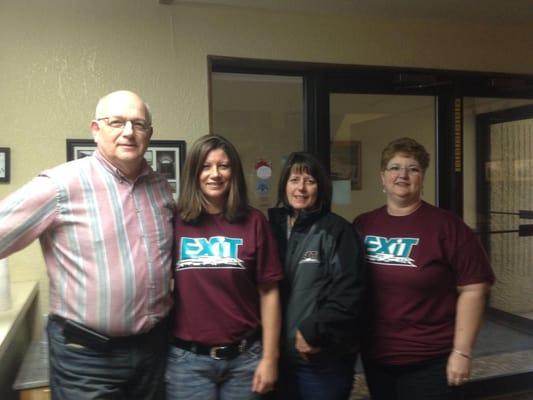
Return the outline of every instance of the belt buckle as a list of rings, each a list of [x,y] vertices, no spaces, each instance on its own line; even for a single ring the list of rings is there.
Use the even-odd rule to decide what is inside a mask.
[[[209,353],[210,357],[216,360],[222,360],[226,358],[222,357],[221,357],[217,355],[217,353],[219,350],[223,350],[227,348],[229,346],[220,346],[216,347],[213,347],[211,348]]]

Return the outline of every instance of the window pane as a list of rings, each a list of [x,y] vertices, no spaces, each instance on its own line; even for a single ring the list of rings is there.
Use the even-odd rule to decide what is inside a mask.
[[[277,197],[277,183],[283,162],[291,151],[300,151],[304,149],[303,132],[303,91],[302,78],[296,77],[244,74],[212,73],[212,102],[213,132],[225,136],[237,147],[243,163],[251,204],[265,212],[270,207],[275,205]]]
[[[356,94],[330,94],[330,123],[331,167],[334,189],[333,210],[351,221],[357,215],[383,205],[385,201],[380,178],[380,165],[381,151],[391,140],[406,136],[411,137],[423,144],[431,156],[431,162],[424,179],[423,199],[432,204],[435,204],[435,122],[434,97],[430,96],[376,95]]]

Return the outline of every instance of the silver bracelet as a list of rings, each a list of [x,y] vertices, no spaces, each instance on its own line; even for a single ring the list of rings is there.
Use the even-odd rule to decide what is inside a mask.
[[[471,355],[456,349],[454,349],[451,351],[461,356],[470,360],[472,359],[472,357]]]

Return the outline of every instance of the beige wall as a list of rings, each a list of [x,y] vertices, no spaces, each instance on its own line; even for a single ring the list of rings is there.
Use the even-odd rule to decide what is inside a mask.
[[[207,55],[218,55],[303,61],[529,73],[533,73],[533,25],[501,27],[432,21],[300,15],[226,8],[161,5],[155,0],[94,0],[79,2],[68,0],[1,0],[0,7],[0,119],[2,123],[0,146],[12,148],[12,184],[0,184],[0,199],[19,187],[40,170],[65,161],[65,138],[88,138],[87,125],[98,97],[114,89],[125,88],[137,91],[147,99],[154,112],[157,139],[185,139],[189,141],[209,130]],[[42,290],[46,287],[42,258],[37,245],[11,257],[11,275],[14,280],[40,279]]]

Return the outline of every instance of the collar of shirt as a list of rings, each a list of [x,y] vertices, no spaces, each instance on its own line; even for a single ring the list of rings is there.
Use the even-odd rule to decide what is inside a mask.
[[[136,179],[132,181],[127,177],[116,167],[111,163],[102,155],[98,149],[93,153],[93,154],[96,159],[111,173],[120,180],[126,180],[127,182],[134,183],[142,177],[147,176],[153,172],[152,168],[148,165],[147,161],[143,158],[142,162],[141,171]]]

